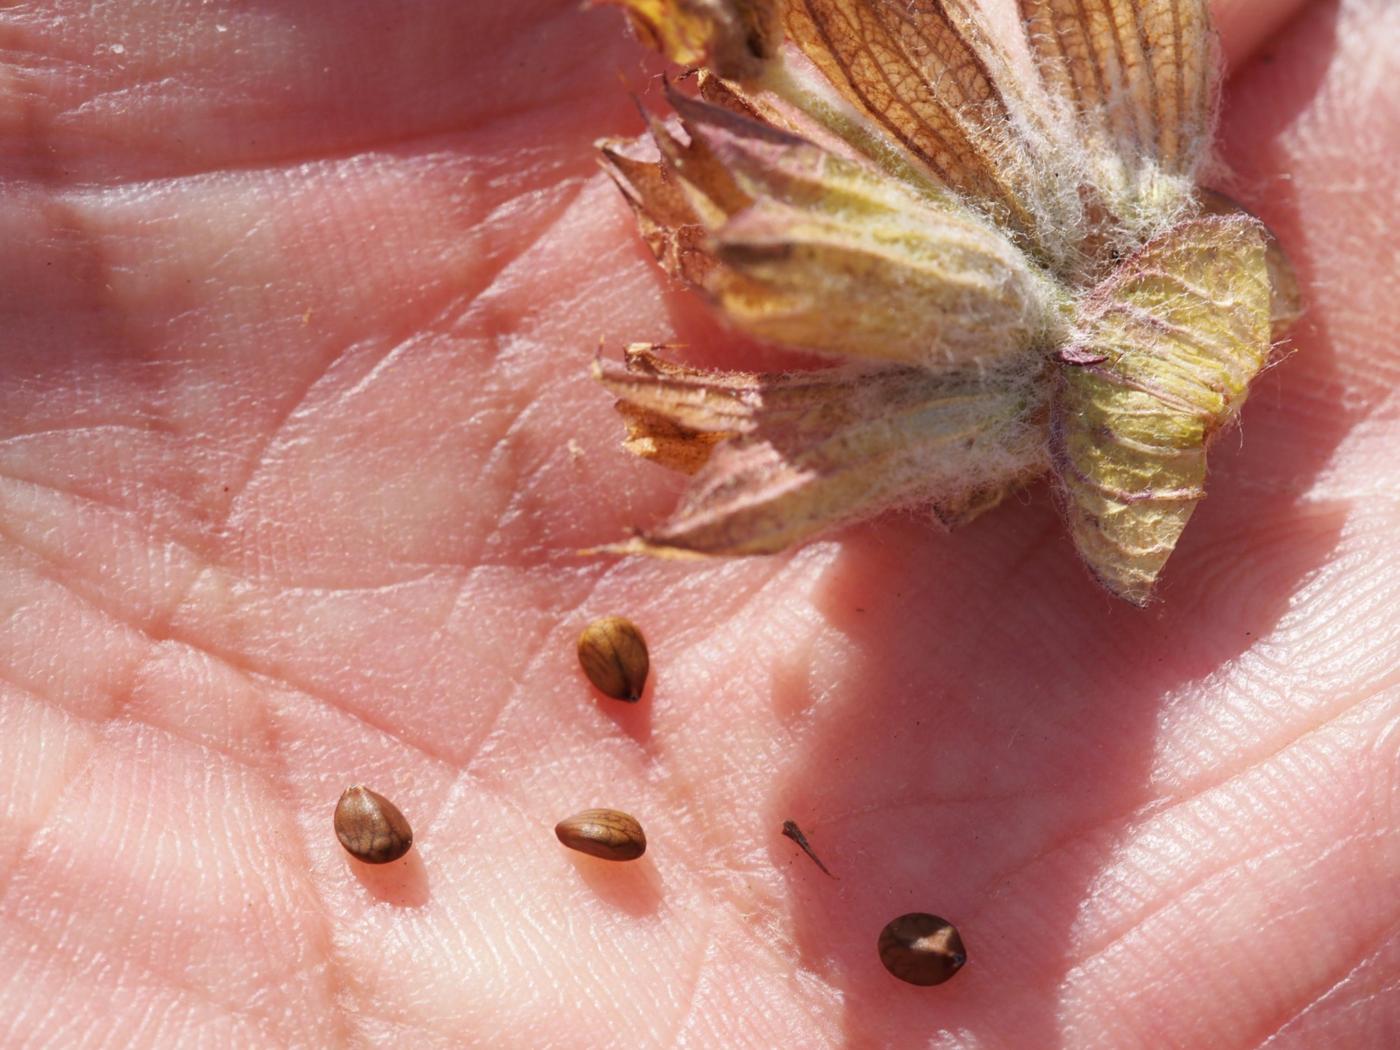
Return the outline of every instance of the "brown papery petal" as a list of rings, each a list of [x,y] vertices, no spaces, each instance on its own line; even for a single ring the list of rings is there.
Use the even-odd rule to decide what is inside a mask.
[[[628,425],[623,447],[637,456],[690,475],[705,465],[717,443],[752,430],[754,417],[762,401],[762,383],[758,374],[694,369],[669,361],[658,353],[666,347],[635,343],[624,351],[624,369],[600,358],[593,365],[593,377],[618,398],[615,406]]]
[[[667,273],[696,287],[702,287],[716,264],[707,247],[708,234],[675,177],[663,163],[652,137],[644,136],[637,141],[608,140],[598,143],[601,165],[621,191],[632,208],[644,241]]]
[[[1158,171],[1168,175],[1193,175],[1209,144],[1216,65],[1206,0],[1018,0],[1036,60],[1048,87],[1070,106],[1081,125],[1082,135],[1100,155],[1095,170],[1112,196],[1151,195],[1154,189],[1142,182]]]
[[[679,384],[674,375],[658,377],[654,385],[633,374],[628,400],[700,434],[707,428],[739,434],[719,445],[698,474],[676,514],[660,529],[609,549],[615,552],[672,555],[771,553],[848,522],[894,508],[926,505],[948,520],[995,502],[987,493],[1021,483],[1044,469],[1043,438],[1033,376],[994,374],[971,368],[932,373],[923,369],[886,368],[740,377],[720,372],[707,388],[703,372],[691,369]],[[608,384],[622,390],[621,379]]]
[[[851,103],[900,142],[945,185],[970,198],[984,202],[1015,229],[1033,231],[1037,221],[1026,194],[1038,187],[1026,168],[1025,145],[1013,132],[1024,107],[1015,81],[1000,53],[989,44],[965,0],[894,2],[887,0],[791,0],[783,11],[788,35]]]
[[[1054,464],[1065,500],[1065,512],[1076,547],[1099,579],[1115,594],[1142,605],[1204,492],[1207,445],[1241,408],[1250,382],[1263,366],[1270,348],[1270,289],[1264,227],[1253,218],[1210,218],[1184,223],[1125,260],[1119,271],[1091,294],[1080,342],[1064,351],[1063,382],[1055,400],[1052,441]]]

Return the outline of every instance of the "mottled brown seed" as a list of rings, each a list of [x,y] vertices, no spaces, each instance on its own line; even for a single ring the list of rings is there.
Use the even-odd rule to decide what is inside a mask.
[[[595,621],[587,626],[579,636],[577,647],[579,661],[587,677],[600,692],[611,698],[631,702],[639,701],[649,670],[649,654],[641,632],[630,620],[619,616],[608,616]]]
[[[882,929],[878,943],[879,955],[886,969],[894,976],[911,984],[926,986],[941,984],[951,978],[966,962],[966,952],[957,929],[943,918],[925,913],[909,913],[892,920]]]
[[[643,855],[646,848],[645,833],[637,820],[628,814],[613,809],[589,809],[574,815],[558,823],[555,828],[556,835],[561,843],[568,847],[606,860],[619,861],[633,860]]]
[[[366,787],[357,785],[349,788],[340,797],[335,810],[334,825],[337,837],[346,850],[357,859],[370,864],[383,864],[399,859],[411,848],[413,840],[411,827],[399,809],[385,797]]]

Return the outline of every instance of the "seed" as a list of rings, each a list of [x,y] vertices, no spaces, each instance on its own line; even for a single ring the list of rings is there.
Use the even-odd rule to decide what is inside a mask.
[[[413,837],[411,827],[399,809],[385,797],[364,786],[352,786],[343,793],[337,804],[334,817],[334,826],[339,841],[350,854],[365,863],[382,864],[399,859],[411,848]]]
[[[951,978],[966,962],[966,953],[957,929],[943,918],[925,913],[909,913],[892,920],[882,929],[878,943],[878,952],[885,967],[894,976],[913,985],[928,986],[940,984]]]
[[[574,815],[556,824],[555,831],[560,842],[569,848],[607,860],[618,861],[632,860],[642,856],[646,848],[645,833],[637,820],[628,814],[612,809],[589,809]]]
[[[782,834],[795,842],[820,869],[831,878],[836,878],[812,849],[805,835],[794,820],[785,820],[782,826]]]
[[[587,626],[579,636],[577,647],[579,661],[587,677],[600,692],[611,698],[631,702],[639,701],[649,670],[649,657],[646,644],[638,628],[627,618],[611,615],[595,621]]]

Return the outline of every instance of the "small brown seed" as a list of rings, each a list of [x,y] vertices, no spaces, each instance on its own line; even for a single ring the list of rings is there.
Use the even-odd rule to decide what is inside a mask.
[[[399,859],[411,848],[413,840],[411,827],[399,809],[385,797],[364,786],[352,786],[343,793],[337,804],[334,817],[334,826],[338,839],[347,851],[359,860],[371,864],[383,864]]]
[[[587,677],[600,692],[611,698],[631,702],[639,701],[649,670],[649,656],[646,644],[638,628],[627,618],[610,615],[595,621],[587,626],[580,635],[577,644],[578,659]]]
[[[643,855],[646,848],[645,833],[637,820],[628,814],[613,809],[589,809],[574,815],[558,823],[555,828],[556,835],[561,843],[568,847],[606,860],[619,861],[633,860]]]
[[[909,913],[892,920],[882,929],[878,943],[879,955],[886,969],[897,978],[915,985],[928,986],[940,984],[951,978],[966,962],[966,952],[957,929],[943,918],[925,913]]]

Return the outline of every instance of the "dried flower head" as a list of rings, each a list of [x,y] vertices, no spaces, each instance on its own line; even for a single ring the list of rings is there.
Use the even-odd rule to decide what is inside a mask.
[[[644,238],[667,272],[709,297],[734,326],[767,340],[842,358],[831,370],[784,374],[718,373],[673,363],[651,344],[629,346],[623,367],[598,361],[594,373],[617,397],[632,452],[695,475],[689,493],[666,524],[609,550],[674,555],[769,553],[894,507],[928,506],[945,525],[965,522],[1030,480],[1051,473],[1076,547],[1098,579],[1116,595],[1143,604],[1204,490],[1207,447],[1234,420],[1275,341],[1298,310],[1294,280],[1268,229],[1236,205],[1196,185],[1209,156],[1218,70],[1205,0],[1017,0],[1023,33],[1012,41],[992,35],[975,0],[613,0],[628,8],[644,37],[675,61],[698,69],[699,98],[666,89],[675,117],[653,120],[643,139],[601,143],[603,163],[634,209]]]

